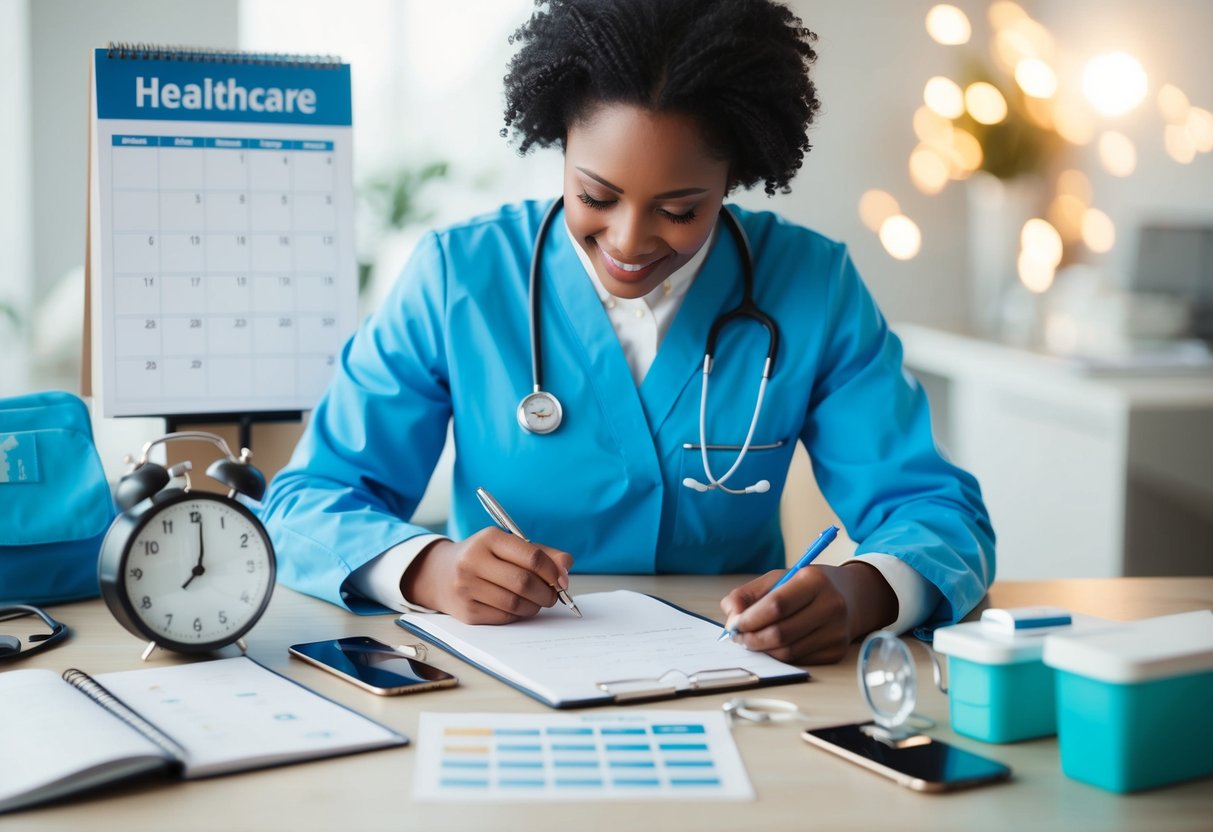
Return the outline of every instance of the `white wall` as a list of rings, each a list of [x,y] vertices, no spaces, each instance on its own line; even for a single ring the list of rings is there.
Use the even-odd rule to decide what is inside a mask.
[[[459,0],[450,3],[310,0],[224,0],[202,4],[189,0],[41,0],[31,3],[17,1],[2,6],[14,25],[0,26],[7,41],[0,87],[21,112],[23,77],[32,83],[27,119],[4,120],[5,177],[21,189],[21,123],[32,133],[34,199],[30,212],[6,203],[16,220],[2,224],[12,253],[33,239],[34,298],[43,298],[60,275],[83,262],[88,49],[117,40],[339,53],[353,63],[357,177],[360,181],[395,164],[445,159],[453,163],[452,179],[431,192],[435,223],[448,222],[517,198],[552,195],[559,185],[559,159],[556,151],[539,151],[522,160],[501,137],[501,77],[512,49],[505,38],[533,7],[529,0]],[[815,75],[824,105],[812,135],[813,147],[791,195],[769,199],[759,192],[738,196],[745,205],[772,208],[846,242],[889,317],[957,329],[966,328],[964,188],[954,183],[936,197],[923,196],[910,185],[906,161],[915,143],[910,122],[927,76],[957,73],[965,48],[986,49],[985,2],[956,0],[974,22],[976,35],[970,47],[942,47],[930,40],[922,23],[931,0],[793,0],[792,7],[819,36]],[[1213,54],[1205,43],[1213,33],[1213,4],[1196,0],[1162,0],[1149,4],[1117,0],[1044,0],[1024,6],[1051,29],[1073,63],[1099,51],[1122,47],[1140,56],[1150,74],[1151,95],[1165,80],[1180,85],[1197,105],[1213,109]],[[1135,254],[1134,228],[1154,217],[1209,220],[1213,210],[1213,155],[1204,154],[1185,167],[1163,153],[1160,118],[1149,102],[1118,125],[1138,142],[1139,172],[1125,180],[1103,173],[1090,148],[1075,149],[1074,160],[1092,177],[1097,203],[1118,224],[1119,243],[1112,253],[1092,260],[1123,272]],[[910,262],[894,261],[859,220],[856,206],[863,191],[874,186],[891,191],[923,229],[922,251]]]
[[[84,263],[85,241],[89,64],[93,48],[106,46],[110,42],[138,42],[235,48],[237,0],[101,0],[92,3],[75,0],[38,0],[30,3],[29,60],[32,94],[27,124],[31,125],[33,137],[35,298],[46,296],[61,276]]]
[[[31,278],[30,165],[30,132],[28,119],[7,117],[0,119],[0,191],[5,195],[0,201],[0,251],[5,253],[0,260],[0,302],[23,317],[20,329],[0,314],[0,397],[24,392],[27,386],[26,355],[28,309],[32,282]],[[0,99],[11,114],[27,112],[29,99],[28,32],[28,6],[25,0],[11,0],[0,4]]]

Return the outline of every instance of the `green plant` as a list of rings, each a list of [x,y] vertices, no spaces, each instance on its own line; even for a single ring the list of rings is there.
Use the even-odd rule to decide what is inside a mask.
[[[433,216],[434,212],[424,206],[418,197],[428,183],[445,178],[449,172],[449,164],[444,161],[434,161],[416,168],[402,167],[392,172],[374,177],[361,186],[357,195],[363,218],[375,227],[368,233],[371,243],[366,256],[359,258],[358,268],[359,292],[363,292],[370,283],[374,262],[374,245],[387,232],[404,228],[413,223],[423,221]]]
[[[20,330],[22,323],[22,319],[16,307],[8,302],[0,301],[0,319],[7,319],[11,325],[13,330]]]

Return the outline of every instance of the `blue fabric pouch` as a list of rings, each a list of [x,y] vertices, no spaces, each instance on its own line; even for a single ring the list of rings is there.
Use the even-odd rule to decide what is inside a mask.
[[[94,445],[88,409],[81,399],[70,393],[54,391],[0,399],[0,603],[49,604],[99,596],[97,562],[101,543],[116,512],[101,461]]]

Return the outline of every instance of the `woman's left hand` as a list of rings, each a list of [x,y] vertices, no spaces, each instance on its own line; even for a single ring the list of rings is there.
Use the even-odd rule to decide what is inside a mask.
[[[856,562],[843,566],[810,566],[802,569],[780,588],[767,594],[769,589],[784,575],[784,570],[773,570],[735,589],[721,601],[721,609],[737,632],[733,640],[751,650],[764,652],[781,661],[805,664],[835,663],[842,659],[853,640],[896,620],[898,605],[896,596],[880,572],[869,564]]]

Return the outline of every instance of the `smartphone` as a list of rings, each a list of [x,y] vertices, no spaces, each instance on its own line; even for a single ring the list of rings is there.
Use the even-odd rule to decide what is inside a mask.
[[[872,723],[857,723],[805,730],[801,735],[804,740],[891,779],[911,789],[927,792],[939,792],[965,788],[1008,779],[1012,771],[1008,766],[920,734],[895,746],[869,735],[862,730]]]
[[[333,673],[370,692],[381,695],[411,693],[455,686],[458,678],[442,670],[407,656],[388,645],[366,636],[356,636],[316,642],[296,644],[289,647],[290,654]]]

